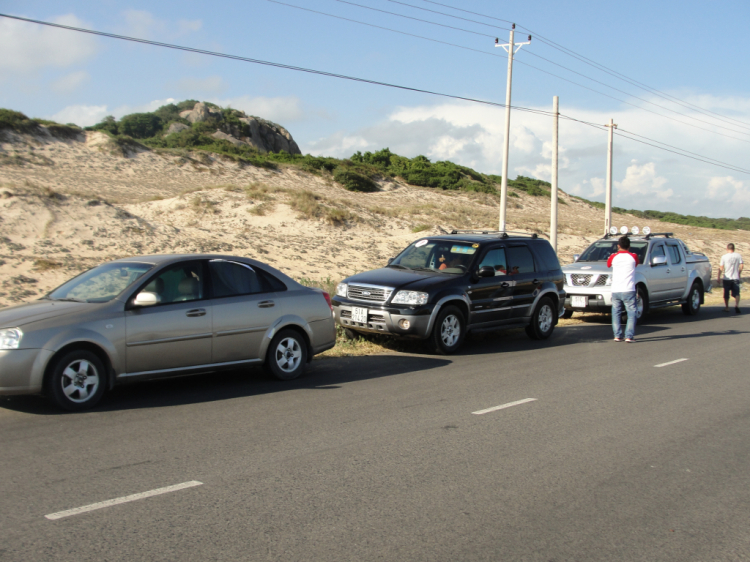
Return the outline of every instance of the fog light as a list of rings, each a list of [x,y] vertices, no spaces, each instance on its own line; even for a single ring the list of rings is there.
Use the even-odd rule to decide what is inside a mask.
[[[602,300],[603,298],[603,296],[601,295],[597,295],[597,300]]]
[[[405,330],[409,329],[410,325],[410,321],[406,319],[400,319],[398,323],[400,327],[401,328]]]

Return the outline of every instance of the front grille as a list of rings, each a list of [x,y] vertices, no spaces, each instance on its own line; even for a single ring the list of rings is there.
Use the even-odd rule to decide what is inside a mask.
[[[609,276],[605,274],[604,275],[600,275],[593,285],[596,286],[605,286],[608,278]]]
[[[394,290],[390,288],[353,285],[348,285],[348,298],[361,301],[367,302],[382,303],[386,302]]]
[[[588,286],[592,278],[592,274],[571,274],[571,281],[573,286]]]

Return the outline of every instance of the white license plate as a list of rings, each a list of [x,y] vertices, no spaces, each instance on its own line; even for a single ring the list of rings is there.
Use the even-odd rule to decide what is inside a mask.
[[[362,323],[367,323],[368,319],[368,309],[364,308],[356,307],[352,307],[351,313],[351,317],[353,322]]]
[[[587,305],[588,297],[584,296],[571,296],[571,307],[585,308]]]

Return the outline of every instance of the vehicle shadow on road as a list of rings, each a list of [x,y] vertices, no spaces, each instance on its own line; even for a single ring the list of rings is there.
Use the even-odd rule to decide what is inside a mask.
[[[292,381],[277,381],[269,378],[263,369],[258,367],[213,373],[131,383],[115,387],[91,412],[99,412],[176,406],[233,399],[301,389],[335,390],[345,383],[417,372],[442,367],[451,363],[450,358],[403,355],[378,355],[320,359],[313,361],[302,377]],[[13,396],[0,399],[0,408],[24,413],[48,416],[67,414],[39,396]]]

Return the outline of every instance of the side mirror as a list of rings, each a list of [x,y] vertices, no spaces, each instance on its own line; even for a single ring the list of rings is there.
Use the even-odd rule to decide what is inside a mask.
[[[665,256],[653,256],[651,260],[651,267],[655,266],[666,265],[667,263],[667,257]]]
[[[493,277],[495,276],[495,271],[493,267],[491,266],[482,266],[477,273],[478,278]]]
[[[580,256],[580,254],[574,254],[573,256],[574,262],[577,262],[579,260]]]
[[[387,264],[389,265],[393,262],[395,258],[391,257],[392,258],[388,258]]]
[[[155,305],[160,302],[160,298],[157,294],[150,292],[145,292],[145,291],[138,294],[134,300],[133,305],[137,307],[146,307]]]

